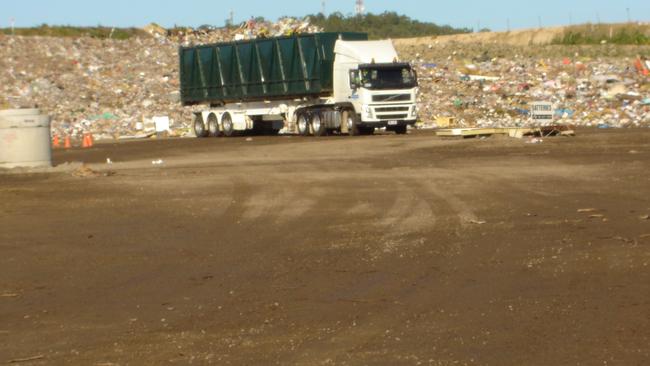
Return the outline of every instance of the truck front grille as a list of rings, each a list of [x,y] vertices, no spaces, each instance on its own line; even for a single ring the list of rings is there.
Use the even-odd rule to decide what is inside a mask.
[[[409,94],[389,94],[385,95],[373,95],[373,102],[385,102],[410,101],[411,99],[411,95]]]
[[[375,108],[375,112],[379,113],[392,112],[408,112],[410,107],[408,106],[400,106],[398,107],[379,107]]]
[[[377,115],[377,118],[380,120],[402,120],[407,118],[408,116],[408,114],[389,114],[385,115]]]

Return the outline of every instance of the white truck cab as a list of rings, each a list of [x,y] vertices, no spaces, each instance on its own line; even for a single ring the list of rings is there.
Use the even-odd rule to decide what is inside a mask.
[[[369,128],[378,128],[382,127],[399,132],[405,131],[407,125],[415,124],[417,117],[416,99],[418,90],[417,77],[416,73],[408,63],[400,62],[397,53],[390,40],[372,41],[348,41],[338,40],[335,46],[334,77],[334,99],[337,104],[350,104],[354,109],[357,115],[357,123],[361,126]]]

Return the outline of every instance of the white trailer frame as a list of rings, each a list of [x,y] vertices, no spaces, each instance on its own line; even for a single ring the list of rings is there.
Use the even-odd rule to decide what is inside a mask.
[[[304,109],[309,109],[314,107],[331,108],[335,107],[331,99],[323,98],[306,98],[304,99],[274,100],[254,102],[229,103],[219,107],[212,107],[195,113],[196,118],[199,116],[204,128],[210,135],[217,136],[217,131],[210,131],[210,127],[208,123],[212,117],[216,118],[218,125],[218,134],[222,134],[226,131],[223,124],[226,113],[231,117],[233,130],[238,131],[252,130],[256,119],[266,122],[271,123],[273,129],[283,129],[288,132],[295,132],[297,120],[297,112]],[[201,130],[195,126],[195,131]],[[195,118],[195,125],[197,121]]]

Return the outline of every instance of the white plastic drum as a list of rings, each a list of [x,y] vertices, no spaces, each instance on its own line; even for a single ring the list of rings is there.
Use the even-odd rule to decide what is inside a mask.
[[[52,165],[51,158],[51,145],[50,122],[49,116],[41,114],[39,109],[15,109],[11,110],[0,110],[0,168],[29,167],[48,167]]]

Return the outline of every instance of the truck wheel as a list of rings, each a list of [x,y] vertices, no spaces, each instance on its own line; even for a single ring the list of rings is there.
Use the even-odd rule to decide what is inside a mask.
[[[322,122],[322,121],[321,117],[319,113],[314,113],[311,118],[311,126],[313,130],[314,135],[317,136],[322,136],[326,135],[327,130],[326,130],[325,126]]]
[[[301,136],[309,136],[310,133],[310,129],[306,114],[301,112],[298,116],[297,120],[297,124],[298,132]]]
[[[235,133],[234,126],[232,120],[232,118],[229,113],[225,113],[222,117],[222,124],[223,134],[228,137],[232,137]]]
[[[193,125],[193,129],[195,134],[197,138],[200,138],[207,137],[208,133],[208,132],[203,121],[202,115],[198,114],[195,117]]]
[[[220,131],[219,132],[219,128],[218,121],[216,115],[212,114],[210,114],[208,118],[208,122],[207,127],[209,136],[214,137],[218,136]]]
[[[349,110],[345,113],[347,117],[345,123],[347,123],[348,130],[348,134],[351,136],[355,136],[360,135],[360,130],[358,125],[357,116],[355,112]]]
[[[397,126],[394,128],[394,132],[399,135],[403,135],[407,133],[407,126],[405,125],[399,125],[401,126]]]

